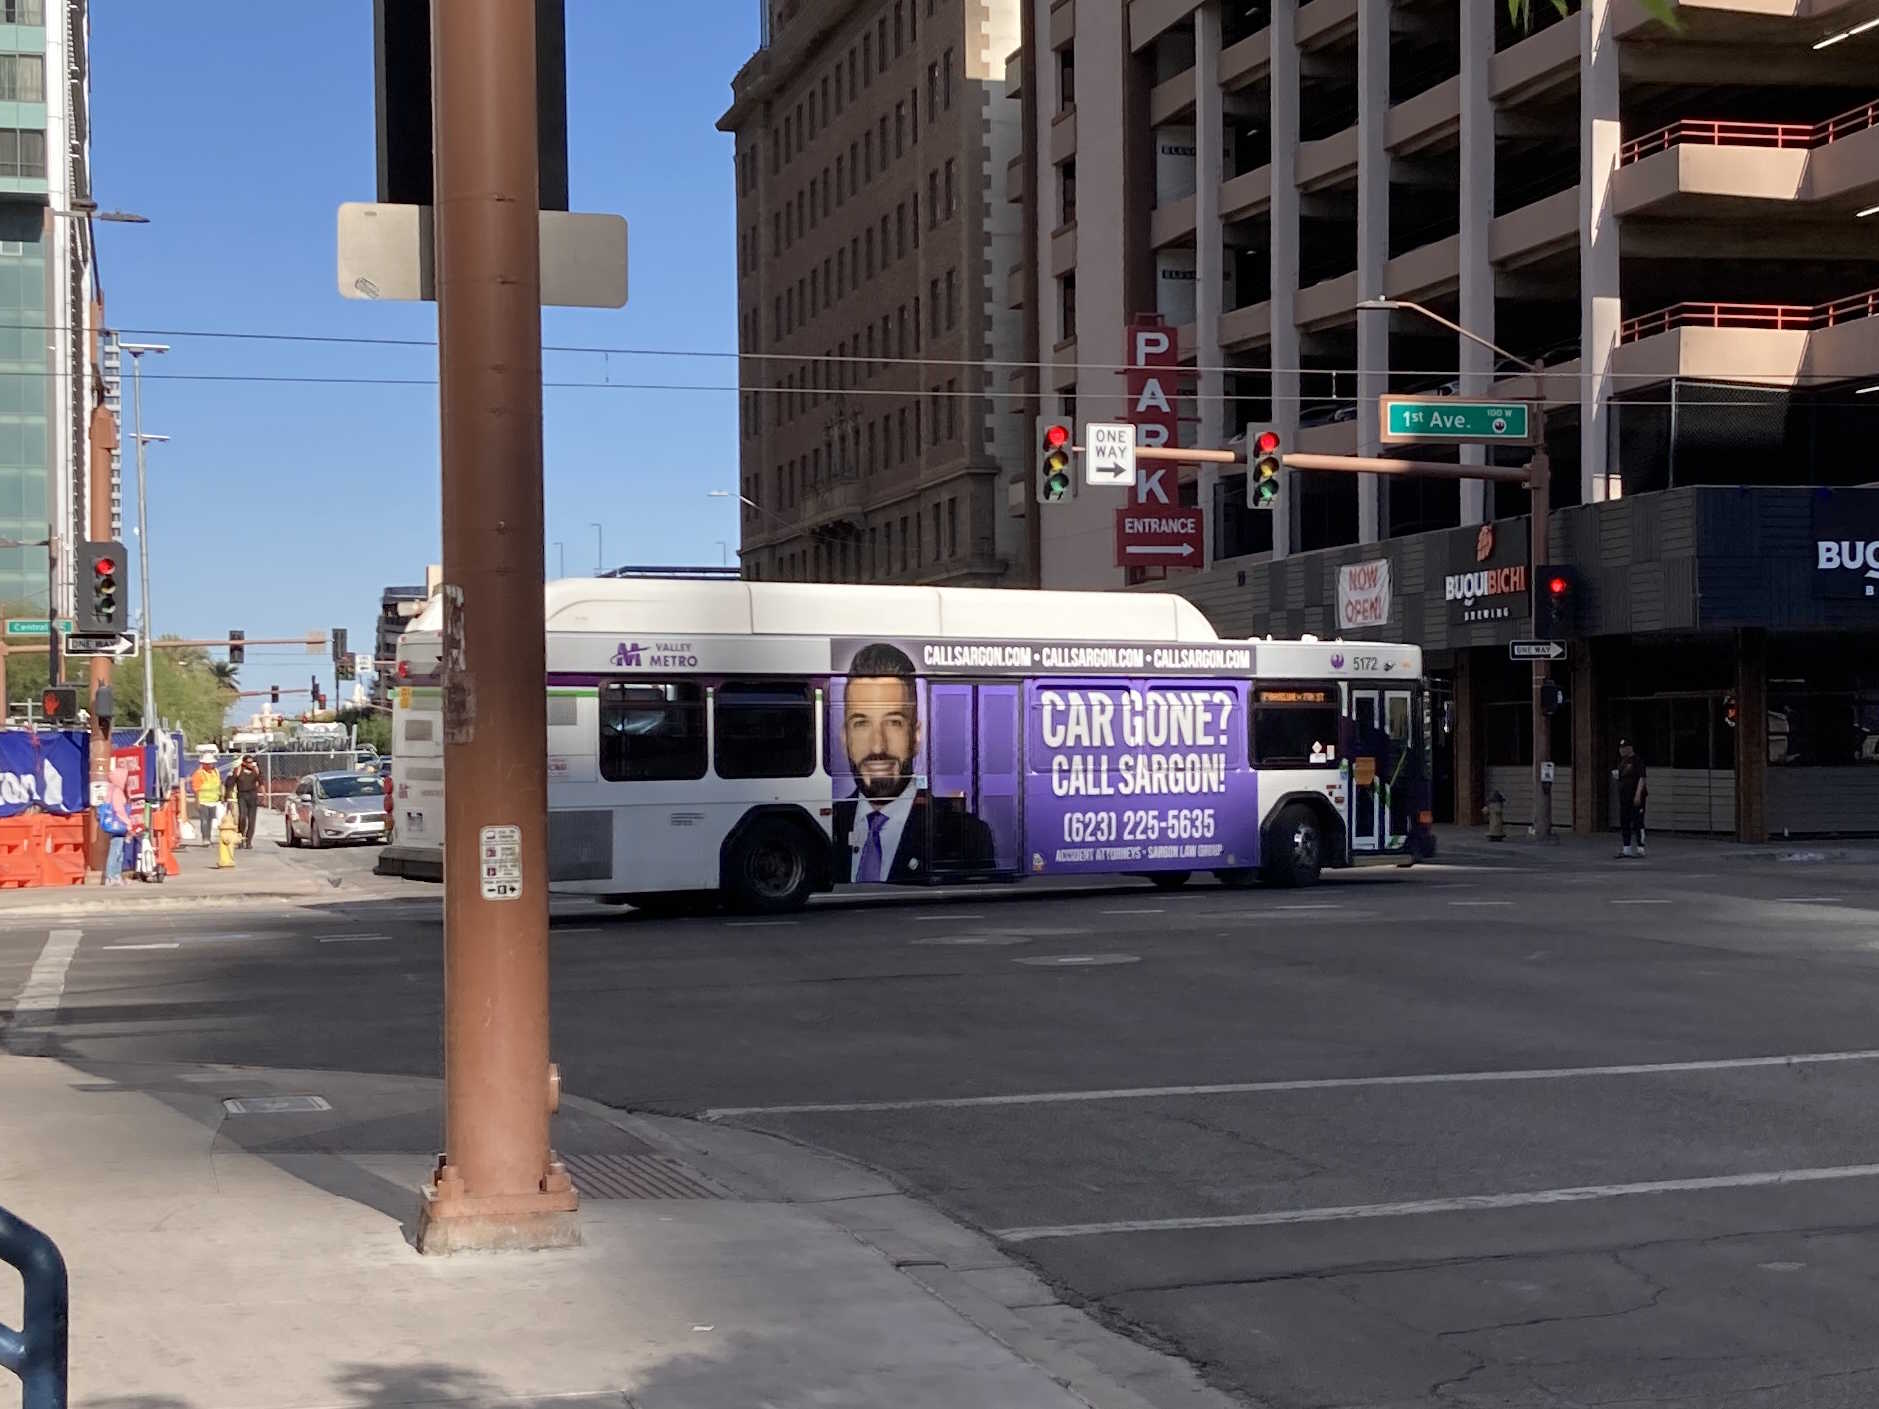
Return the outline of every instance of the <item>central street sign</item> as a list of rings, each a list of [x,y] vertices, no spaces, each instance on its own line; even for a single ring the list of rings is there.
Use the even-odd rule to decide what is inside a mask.
[[[1118,509],[1116,521],[1116,561],[1119,566],[1148,567],[1201,567],[1204,559],[1204,515],[1199,507],[1160,508],[1136,505]]]
[[[1532,413],[1530,403],[1499,401],[1465,401],[1450,397],[1385,397],[1379,399],[1382,443],[1389,444],[1424,442],[1466,442],[1524,444],[1532,440]]]
[[[1510,659],[1517,661],[1555,661],[1564,659],[1568,654],[1566,644],[1557,641],[1515,640],[1509,643]]]
[[[48,621],[43,618],[30,618],[28,619],[8,619],[5,623],[5,636],[9,638],[20,637],[30,637],[43,638],[48,635]],[[71,619],[58,619],[58,629],[62,634],[69,633],[73,629],[74,623]]]
[[[1085,467],[1086,483],[1094,487],[1132,488],[1136,479],[1136,427],[1131,423],[1089,423],[1085,429]]]
[[[124,657],[137,654],[138,634],[133,632],[84,635],[74,634],[66,636],[63,645],[64,654],[71,657],[94,656]]]

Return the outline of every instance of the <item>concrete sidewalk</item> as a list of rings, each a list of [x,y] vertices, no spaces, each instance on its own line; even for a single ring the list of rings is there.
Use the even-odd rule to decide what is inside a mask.
[[[1478,865],[1601,865],[1615,860],[1620,840],[1616,832],[1581,838],[1568,831],[1556,832],[1554,842],[1541,844],[1528,835],[1525,824],[1508,826],[1508,838],[1498,843],[1489,841],[1484,827],[1437,826],[1437,863]],[[1648,861],[1673,864],[1722,863],[1879,863],[1879,844],[1869,840],[1779,840],[1762,843],[1740,843],[1722,838],[1676,835],[1648,832]]]
[[[158,883],[130,879],[125,887],[106,889],[94,882],[81,887],[40,887],[0,890],[0,923],[17,916],[125,913],[182,906],[244,905],[269,901],[410,898],[415,890],[396,880],[366,875],[333,875],[292,859],[293,855],[276,844],[284,828],[280,812],[264,812],[258,817],[254,850],[237,850],[233,869],[216,870],[216,847],[191,845],[177,849],[181,872]]]
[[[579,1250],[423,1259],[408,1244],[418,1189],[438,1142],[440,1091],[435,1082],[348,1074],[144,1066],[80,1069],[58,1061],[0,1055],[0,1186],[7,1207],[57,1240],[71,1269],[73,1409],[380,1409],[424,1405],[479,1409],[590,1405],[643,1409],[969,1409],[1226,1409],[1233,1402],[1200,1383],[1190,1368],[1097,1327],[983,1239],[854,1167],[752,1133],[627,1117],[572,1099],[556,1119],[556,1143],[585,1192]],[[230,1115],[227,1098],[317,1095],[329,1110]],[[17,1382],[0,1373],[0,1409],[19,1405]],[[20,1304],[0,1296],[0,1322],[15,1324]]]

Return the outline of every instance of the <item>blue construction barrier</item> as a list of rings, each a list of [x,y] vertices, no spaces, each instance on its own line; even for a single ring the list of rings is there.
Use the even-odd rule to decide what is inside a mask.
[[[63,1257],[49,1237],[0,1207],[0,1259],[19,1271],[23,1284],[23,1322],[18,1330],[0,1324],[0,1366],[16,1375],[23,1385],[22,1409],[68,1409],[69,1281]]]

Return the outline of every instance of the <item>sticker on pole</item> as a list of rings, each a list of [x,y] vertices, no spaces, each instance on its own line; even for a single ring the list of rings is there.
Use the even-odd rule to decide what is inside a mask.
[[[1090,423],[1085,428],[1086,451],[1085,458],[1086,483],[1095,487],[1132,488],[1136,479],[1136,427],[1130,423]]]
[[[486,900],[514,901],[522,896],[521,828],[511,825],[486,826],[480,830],[481,873],[481,895]]]

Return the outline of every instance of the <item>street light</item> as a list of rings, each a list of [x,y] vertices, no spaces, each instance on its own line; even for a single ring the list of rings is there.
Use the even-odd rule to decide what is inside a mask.
[[[1368,299],[1355,305],[1359,311],[1407,311],[1418,315],[1524,368],[1535,380],[1534,419],[1535,448],[1526,471],[1530,496],[1530,549],[1529,584],[1533,625],[1537,627],[1542,609],[1540,569],[1549,556],[1550,464],[1546,449],[1544,362],[1517,356],[1484,337],[1418,303],[1399,299]],[[1531,720],[1533,742],[1532,777],[1535,839],[1542,841],[1552,840],[1550,789],[1541,782],[1550,753],[1549,727],[1542,689],[1550,680],[1550,662],[1535,660],[1532,667]]]
[[[565,567],[565,543],[561,541],[555,541],[553,545],[557,551],[558,559],[558,578],[565,578],[566,574]]]
[[[590,522],[596,533],[596,575],[604,573],[603,529],[601,522]]]
[[[145,446],[148,442],[166,442],[169,436],[143,433],[141,419],[141,361],[144,354],[165,354],[171,349],[163,344],[119,342],[119,350],[133,358],[133,435],[136,442],[140,595],[143,640],[143,720],[146,745],[155,750],[155,721],[157,717],[153,667],[154,647],[150,593]],[[147,779],[144,791],[144,836],[150,835],[152,781]]]

